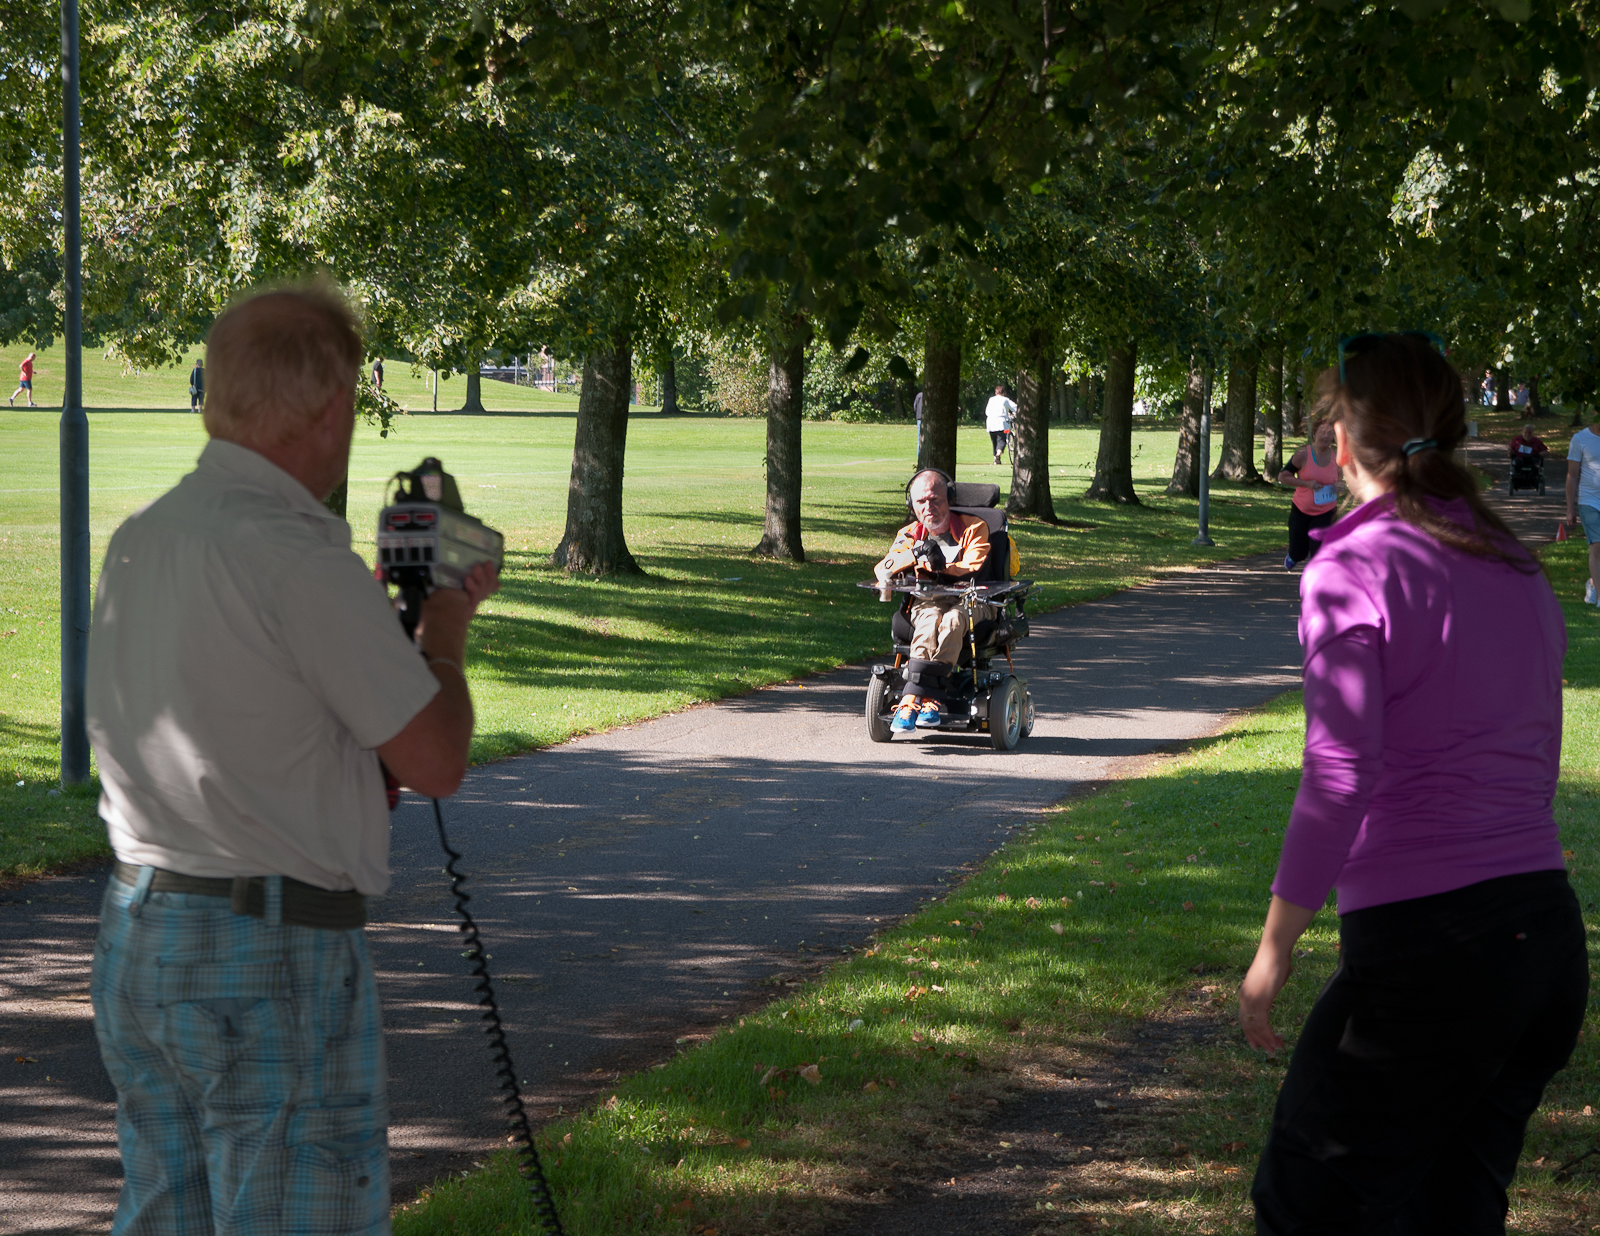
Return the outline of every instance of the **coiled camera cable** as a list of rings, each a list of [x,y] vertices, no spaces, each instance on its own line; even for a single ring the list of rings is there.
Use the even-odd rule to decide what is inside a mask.
[[[539,1229],[551,1236],[565,1236],[534,1141],[534,1135],[517,1079],[478,928],[467,906],[472,897],[462,887],[468,877],[455,866],[462,856],[449,842],[438,798],[432,800],[439,842],[447,856],[446,871],[450,878],[450,889],[468,947],[465,955],[469,960],[488,1039],[517,1149],[519,1172],[527,1185],[529,1200]]]

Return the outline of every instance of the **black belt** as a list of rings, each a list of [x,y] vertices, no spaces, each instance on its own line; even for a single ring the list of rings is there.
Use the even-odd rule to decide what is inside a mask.
[[[367,920],[364,895],[354,890],[332,891],[282,876],[282,921],[287,924],[334,930],[351,930],[364,926]],[[265,877],[204,878],[156,869],[150,887],[153,891],[230,898],[232,913],[265,918]],[[113,863],[112,877],[132,888],[137,885],[141,867],[118,860]]]

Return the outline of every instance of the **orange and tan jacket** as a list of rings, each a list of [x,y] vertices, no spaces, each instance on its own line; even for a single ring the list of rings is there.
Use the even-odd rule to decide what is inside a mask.
[[[942,573],[949,575],[962,575],[974,573],[984,565],[990,552],[990,541],[984,520],[951,512],[949,532],[959,541],[954,558],[948,559]],[[883,562],[884,568],[892,568],[894,558],[912,549],[915,543],[927,536],[921,522],[913,522],[900,529]]]

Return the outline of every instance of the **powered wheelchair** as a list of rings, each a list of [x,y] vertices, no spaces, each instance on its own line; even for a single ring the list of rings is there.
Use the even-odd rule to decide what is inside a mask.
[[[895,663],[873,665],[864,707],[869,737],[873,742],[890,742],[892,715],[906,693],[940,699],[946,719],[938,729],[920,733],[986,733],[994,750],[1013,750],[1034,728],[1035,710],[1026,681],[1014,675],[1011,659],[1012,646],[1030,633],[1025,603],[1034,588],[1033,581],[1011,579],[1012,549],[1005,512],[999,506],[999,488],[996,484],[951,482],[949,489],[951,511],[966,517],[985,521],[991,549],[982,569],[960,580],[897,580],[885,585],[874,579],[857,586],[894,594],[900,600],[891,622]],[[953,597],[968,611],[969,630],[956,666],[910,659],[913,629],[908,611],[915,597]],[[971,621],[985,606],[993,607],[994,616]]]
[[[1526,454],[1516,454],[1511,457],[1511,464],[1507,485],[1508,496],[1515,495],[1518,490],[1529,490],[1536,489],[1540,496],[1545,495],[1544,454],[1530,452]]]

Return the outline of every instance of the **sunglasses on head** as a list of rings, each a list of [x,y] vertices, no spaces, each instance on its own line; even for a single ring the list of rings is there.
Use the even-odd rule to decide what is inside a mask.
[[[1346,380],[1345,368],[1347,356],[1358,355],[1370,349],[1373,345],[1387,337],[1385,332],[1365,332],[1341,337],[1338,342],[1339,385],[1344,385]],[[1446,355],[1446,345],[1441,335],[1430,331],[1406,330],[1391,333],[1424,341],[1434,347],[1442,357]]]

